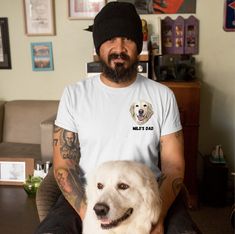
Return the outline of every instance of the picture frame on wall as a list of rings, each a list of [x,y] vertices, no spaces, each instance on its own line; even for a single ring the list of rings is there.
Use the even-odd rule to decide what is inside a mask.
[[[11,69],[11,61],[10,48],[9,35],[8,22],[8,18],[4,17],[0,18],[0,69]]]
[[[91,0],[68,0],[68,18],[71,19],[94,19],[94,18],[96,15],[103,7],[107,2],[106,0],[95,0],[97,1]]]
[[[235,31],[235,0],[225,0],[224,7],[224,23],[223,27],[224,31],[230,32]]]
[[[23,185],[28,176],[33,174],[34,170],[34,159],[32,158],[10,158],[4,157],[0,159],[0,185]]]
[[[24,9],[25,23],[25,31],[26,35],[31,36],[42,36],[55,35],[55,21],[54,14],[55,16],[54,9],[54,0],[23,0]]]
[[[52,43],[50,42],[32,42],[31,45],[32,64],[32,66],[33,71],[50,71],[54,70],[53,63],[52,47]]]

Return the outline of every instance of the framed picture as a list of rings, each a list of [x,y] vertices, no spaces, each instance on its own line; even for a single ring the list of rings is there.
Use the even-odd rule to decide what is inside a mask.
[[[70,19],[93,19],[96,15],[106,3],[108,1],[104,0],[68,0],[68,15]]]
[[[0,158],[0,185],[4,184],[5,185],[23,185],[23,184],[28,176],[33,174],[34,168],[34,159],[32,158]]]
[[[33,71],[50,71],[54,69],[53,66],[52,46],[52,43],[50,42],[33,42],[32,44],[31,42],[31,47],[32,63],[32,67]]]
[[[10,47],[9,38],[8,23],[8,19],[6,18],[0,18],[0,69],[11,69],[11,64]]]
[[[224,22],[223,29],[226,31],[235,31],[235,0],[225,0],[224,13]]]
[[[54,4],[54,0],[23,0],[24,6],[25,23],[25,27],[26,35],[31,36],[55,35]]]

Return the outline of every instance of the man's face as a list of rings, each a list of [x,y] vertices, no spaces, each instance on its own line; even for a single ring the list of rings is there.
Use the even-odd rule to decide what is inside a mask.
[[[108,79],[117,83],[119,83],[131,80],[135,74],[136,76],[137,71],[137,65],[138,59],[137,48],[135,42],[129,39],[122,37],[116,37],[103,43],[100,48],[99,53],[100,51],[100,60],[103,66],[103,73]]]
[[[70,132],[66,132],[65,136],[65,140],[68,146],[72,147],[75,139],[74,133]]]

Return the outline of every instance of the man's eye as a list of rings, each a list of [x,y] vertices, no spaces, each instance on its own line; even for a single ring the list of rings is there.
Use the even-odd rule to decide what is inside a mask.
[[[97,183],[97,188],[100,190],[102,190],[104,187],[105,186],[101,183]]]
[[[129,188],[129,185],[128,185],[124,183],[119,183],[117,187],[119,188],[117,189],[124,190],[125,190]]]

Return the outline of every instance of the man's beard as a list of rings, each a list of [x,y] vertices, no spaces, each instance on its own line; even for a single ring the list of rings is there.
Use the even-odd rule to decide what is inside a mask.
[[[120,83],[132,80],[134,75],[138,74],[137,73],[137,71],[138,59],[137,59],[130,64],[130,66],[126,68],[125,67],[124,63],[115,63],[115,68],[113,68],[110,66],[109,65],[110,64],[112,59],[122,58],[124,61],[130,62],[130,58],[126,53],[122,53],[118,54],[114,53],[108,56],[108,64],[101,58],[100,59],[101,65],[102,63],[103,74],[110,80],[115,82],[116,83]]]

